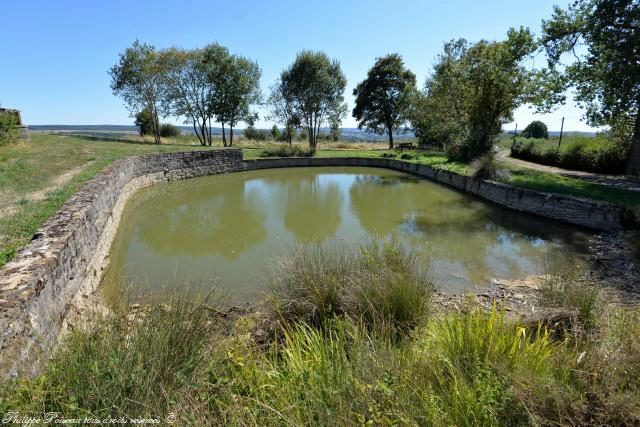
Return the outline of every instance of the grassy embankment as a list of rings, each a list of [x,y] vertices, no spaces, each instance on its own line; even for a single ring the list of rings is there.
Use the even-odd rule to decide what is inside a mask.
[[[519,137],[511,141],[509,147],[512,157],[552,166],[568,169],[615,175],[621,175],[625,173],[626,167],[626,161],[629,149],[627,145],[611,136],[603,135],[597,135],[593,137],[573,136],[565,137],[560,145],[558,138],[550,138],[539,139]]]
[[[36,416],[55,411],[66,417],[103,419],[108,416],[161,417],[174,412],[178,425],[469,425],[634,425],[640,421],[640,312],[622,308],[605,308],[592,289],[565,281],[550,282],[543,290],[541,304],[576,309],[577,320],[547,329],[539,323],[510,320],[500,311],[483,312],[471,303],[461,312],[440,313],[430,303],[431,286],[417,264],[392,242],[356,248],[330,247],[296,250],[275,269],[271,283],[272,295],[264,309],[268,327],[252,318],[239,318],[231,335],[220,333],[216,302],[209,299],[196,304],[191,296],[173,298],[168,305],[149,308],[132,320],[125,309],[83,331],[76,331],[56,354],[39,377],[4,384],[0,389],[0,413],[11,410]],[[269,341],[255,331],[265,327]]]
[[[126,156],[138,154],[203,149],[192,136],[168,140],[162,145],[158,146],[138,137],[125,135],[112,137],[101,135],[91,137],[35,134],[30,142],[6,145],[0,148],[0,266],[8,262],[19,248],[25,245],[37,229],[84,183],[113,161]],[[637,210],[640,205],[640,193],[605,186],[528,169],[504,165],[510,172],[505,182],[518,186],[625,204]],[[434,151],[406,151],[402,152],[386,150],[384,143],[330,143],[322,142],[315,156],[322,157],[348,156],[391,157],[466,174],[472,173],[469,165],[448,161],[443,153]],[[280,153],[284,144],[270,142],[257,144],[240,138],[237,145],[244,150],[245,158],[256,158]],[[304,152],[305,143],[297,143],[299,154]],[[215,141],[214,146],[221,146],[220,141]]]

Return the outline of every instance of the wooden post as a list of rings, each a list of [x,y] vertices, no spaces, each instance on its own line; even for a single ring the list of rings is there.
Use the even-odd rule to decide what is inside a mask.
[[[559,141],[557,149],[559,152],[559,150],[562,140],[563,132],[564,118],[563,116],[561,124],[561,128],[559,137]]]

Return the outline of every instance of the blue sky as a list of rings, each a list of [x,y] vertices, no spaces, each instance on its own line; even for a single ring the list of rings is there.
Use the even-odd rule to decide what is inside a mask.
[[[3,106],[22,109],[26,124],[131,124],[132,120],[122,102],[111,93],[107,71],[118,59],[118,55],[136,39],[162,47],[177,46],[187,48],[200,47],[214,41],[229,47],[230,51],[255,59],[263,70],[261,83],[264,93],[300,49],[323,50],[331,57],[339,60],[348,79],[346,98],[351,109],[353,102],[351,92],[377,57],[394,52],[400,53],[422,84],[444,42],[453,38],[463,37],[471,41],[503,39],[510,26],[527,26],[539,34],[541,20],[550,16],[554,4],[567,5],[567,1],[535,0],[450,0],[442,1],[410,0],[274,1],[120,1],[21,0],[3,2],[0,38],[3,42],[0,66],[0,101]],[[554,114],[538,115],[524,106],[514,115],[520,129],[534,118],[545,120],[551,130],[559,129],[561,117],[566,116],[565,130],[589,130],[577,108],[569,103]],[[346,127],[356,126],[350,115],[342,124]],[[178,124],[175,118],[166,120]]]

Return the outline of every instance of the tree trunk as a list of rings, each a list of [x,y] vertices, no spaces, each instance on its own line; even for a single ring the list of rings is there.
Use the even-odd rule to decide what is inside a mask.
[[[392,126],[389,126],[388,129],[388,135],[389,149],[393,149],[394,148],[393,135],[393,130]]]
[[[229,133],[230,137],[229,142],[229,146],[230,148],[233,144],[233,124],[230,123],[230,128]]]
[[[152,128],[154,135],[154,139],[156,144],[161,144],[161,140],[159,128],[159,120],[157,110],[155,106],[156,105],[154,105],[151,110],[152,114]]]
[[[227,146],[225,130],[225,123],[223,122],[221,122],[222,131],[222,135],[223,145],[225,147]]]
[[[640,111],[636,116],[636,117],[629,155],[627,166],[627,174],[636,177],[640,177]]]
[[[198,133],[198,131],[196,125],[196,121],[197,120],[193,119],[193,126],[194,132],[198,138],[200,144],[204,146],[205,144],[204,140],[203,139]]]

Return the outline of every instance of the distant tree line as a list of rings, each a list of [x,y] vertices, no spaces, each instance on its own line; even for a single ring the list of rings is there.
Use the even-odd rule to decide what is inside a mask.
[[[491,152],[504,124],[513,120],[513,110],[524,104],[534,105],[541,112],[552,111],[564,102],[568,87],[574,89],[578,103],[585,107],[587,120],[591,125],[608,126],[628,148],[628,174],[640,175],[640,0],[576,0],[567,10],[556,7],[551,19],[543,22],[543,34],[538,39],[526,28],[510,29],[504,40],[471,43],[463,39],[447,41],[421,91],[416,86],[416,76],[406,68],[400,55],[390,54],[377,59],[365,78],[354,89],[355,104],[352,114],[362,129],[387,136],[390,148],[394,148],[394,134],[411,127],[421,145],[436,145],[445,149],[450,159],[467,161]],[[120,56],[119,62],[110,70],[113,92],[125,101],[134,116],[144,111],[150,132],[159,144],[161,136],[160,118],[172,115],[192,124],[201,145],[212,145],[211,122],[221,123],[223,146],[232,146],[234,129],[241,122],[248,124],[245,135],[256,140],[271,138],[290,143],[298,135],[307,139],[311,153],[316,150],[322,127],[331,128],[328,138],[339,138],[340,125],[347,112],[344,94],[347,82],[339,62],[323,53],[305,50],[298,53],[293,63],[283,70],[264,101],[260,88],[261,71],[256,62],[230,52],[218,43],[200,49],[186,50],[175,48],[157,50],[152,46],[137,41]],[[253,125],[259,116],[251,108],[264,103],[269,107],[269,119],[282,127],[274,126],[270,132],[256,130]],[[546,52],[548,66],[534,69],[527,65],[532,57],[542,50]],[[545,136],[548,131],[536,122],[525,132],[534,137]],[[577,60],[561,62],[561,57],[569,53]]]

